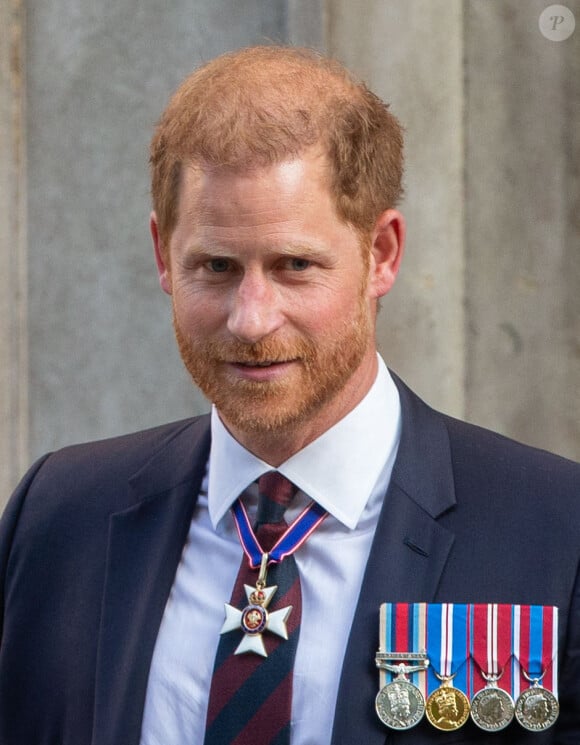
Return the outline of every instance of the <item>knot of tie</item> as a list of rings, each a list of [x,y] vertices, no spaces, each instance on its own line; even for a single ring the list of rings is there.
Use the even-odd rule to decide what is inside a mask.
[[[259,530],[261,526],[272,524],[277,524],[282,522],[286,510],[291,503],[297,491],[297,487],[283,475],[276,471],[270,471],[261,476],[258,481],[259,495],[258,510],[256,520],[255,529]]]

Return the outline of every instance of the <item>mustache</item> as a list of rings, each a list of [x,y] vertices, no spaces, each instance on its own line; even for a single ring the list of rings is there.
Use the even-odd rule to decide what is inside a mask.
[[[237,341],[208,341],[204,351],[211,357],[220,362],[232,363],[253,364],[284,362],[299,359],[307,361],[314,357],[316,349],[313,343],[303,339],[292,341],[285,341],[274,339],[265,339],[254,343],[248,344]]]

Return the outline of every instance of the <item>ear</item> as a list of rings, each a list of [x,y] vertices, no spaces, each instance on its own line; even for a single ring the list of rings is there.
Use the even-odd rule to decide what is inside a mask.
[[[369,291],[374,298],[380,298],[389,292],[393,285],[397,276],[404,250],[406,227],[404,217],[398,210],[388,209],[378,217],[371,238],[371,261],[369,269]]]
[[[169,248],[163,245],[160,238],[156,213],[152,212],[150,216],[150,230],[153,242],[155,257],[158,273],[160,285],[164,292],[170,295],[172,294],[172,288],[169,261]]]

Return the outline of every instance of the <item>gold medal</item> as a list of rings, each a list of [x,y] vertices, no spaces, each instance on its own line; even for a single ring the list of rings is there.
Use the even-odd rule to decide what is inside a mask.
[[[451,684],[454,675],[448,676],[435,675],[441,680],[441,686],[428,697],[426,704],[426,717],[435,728],[445,731],[455,730],[463,726],[469,717],[470,709],[469,700],[463,692]]]

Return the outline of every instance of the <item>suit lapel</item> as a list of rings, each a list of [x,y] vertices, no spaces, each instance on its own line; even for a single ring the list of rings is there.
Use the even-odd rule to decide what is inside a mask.
[[[437,518],[456,505],[448,435],[442,418],[418,399],[400,380],[393,376],[399,389],[402,411],[402,432],[397,457],[369,557],[343,665],[335,718],[333,743],[363,742],[367,745],[377,745],[388,740],[388,732],[374,712],[374,700],[378,690],[378,672],[373,662],[378,646],[379,606],[384,602],[416,602],[433,600],[454,538],[453,534],[437,523]]]
[[[158,453],[130,481],[129,488],[133,506],[110,517],[106,575],[98,646],[93,743],[100,745],[138,745],[150,663],[159,627],[185,541],[202,480],[209,451],[209,421],[205,418],[184,430],[167,446]]]

